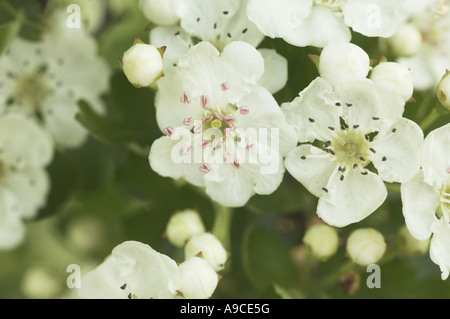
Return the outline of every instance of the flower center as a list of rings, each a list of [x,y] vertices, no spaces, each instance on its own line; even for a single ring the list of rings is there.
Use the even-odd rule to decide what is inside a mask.
[[[340,130],[336,135],[334,139],[331,143],[330,151],[336,158],[337,162],[341,164],[341,166],[352,167],[356,165],[363,167],[367,166],[370,162],[368,160],[370,153],[370,146],[369,141],[364,134],[356,130],[352,129],[348,129],[344,130]]]
[[[42,78],[39,74],[32,73],[23,75],[17,82],[16,87],[14,93],[14,99],[20,104],[25,107],[27,111],[37,114],[41,112],[43,107],[50,92],[50,89]]]
[[[440,197],[441,207],[442,213],[447,214],[447,217],[450,213],[450,177],[445,184],[443,186],[440,193]]]
[[[335,10],[339,9],[343,3],[347,1],[348,0],[314,0],[314,5],[318,6],[322,6]]]

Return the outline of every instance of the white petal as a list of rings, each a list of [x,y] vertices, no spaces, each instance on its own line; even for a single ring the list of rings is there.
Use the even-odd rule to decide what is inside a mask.
[[[245,115],[240,114],[237,111],[235,115],[237,121],[242,129],[256,130],[265,137],[263,129],[267,129],[267,144],[272,146],[274,148],[283,156],[297,144],[296,135],[293,127],[288,124],[284,114],[271,94],[265,89],[256,85],[250,93],[240,100],[240,105],[248,107],[249,112]],[[278,139],[272,141],[272,137]],[[278,133],[274,132],[278,129]],[[270,135],[274,133],[277,135]]]
[[[139,3],[140,8],[147,19],[156,24],[161,25],[169,25],[176,24],[179,20],[176,9],[179,4],[179,0],[140,0]]]
[[[150,43],[157,47],[161,47],[166,46],[166,50],[163,56],[163,69],[166,70],[174,66],[178,61],[186,52],[189,48],[189,46],[193,44],[188,34],[178,26],[172,26],[168,27],[157,27],[153,28],[150,32]]]
[[[296,129],[299,142],[312,142],[316,139],[322,141],[328,141],[332,138],[328,127],[340,127],[339,120],[339,110],[336,104],[338,99],[331,85],[324,79],[319,77],[312,81],[310,85],[302,91],[298,97],[291,102],[282,104],[281,108],[286,117],[286,121]]]
[[[44,126],[52,136],[58,146],[66,148],[75,148],[81,146],[88,136],[87,130],[76,120],[76,116],[78,109],[76,102],[70,98],[61,96],[52,98],[47,102],[44,113],[45,121]]]
[[[46,202],[47,196],[50,186],[49,178],[45,170],[40,168],[29,167],[13,173],[8,176],[8,187],[15,195],[20,202],[20,207],[21,217],[28,219],[33,218],[38,212],[38,210],[44,206]]]
[[[439,204],[439,192],[428,184],[423,181],[423,172],[419,170],[419,173],[411,180],[401,185],[402,209],[406,224],[412,236],[419,240],[425,240],[431,236],[431,226],[436,219],[435,215]]]
[[[211,267],[217,271],[224,269],[225,263],[228,257],[225,249],[222,244],[217,237],[210,233],[202,233],[193,236],[190,240],[186,243],[184,251],[186,260],[198,255],[201,253],[202,258],[206,260]]]
[[[308,46],[323,47],[334,41],[341,39],[346,42],[351,41],[351,34],[349,29],[345,24],[340,14],[326,8],[318,6],[319,7],[313,7],[309,16],[305,19],[301,25],[286,34],[284,38],[290,44],[302,47]]]
[[[419,52],[417,55],[410,57],[402,57],[397,60],[397,62],[411,69],[413,76],[413,80],[415,89],[423,91],[431,88],[438,83],[439,79],[435,78],[430,66],[432,62],[429,60],[423,52]]]
[[[359,47],[351,43],[348,43],[342,40],[338,40],[329,44],[322,50],[320,57],[319,70],[320,76],[334,85],[344,82],[355,80],[365,79],[370,69],[370,61],[369,57],[365,51]]]
[[[440,219],[433,224],[433,235],[431,240],[430,249],[430,256],[433,262],[439,265],[440,269],[442,273],[441,276],[442,280],[446,280],[449,276],[450,270],[450,249],[449,245],[450,239],[450,229],[448,223],[446,223],[444,219]]]
[[[402,118],[389,130],[387,135],[381,136],[376,136],[371,146],[377,152],[371,155],[371,159],[378,171],[378,175],[385,181],[390,182],[406,182],[416,175],[420,168],[421,162],[421,151],[423,140],[423,133],[420,127],[414,122],[408,119]]]
[[[159,253],[147,245],[139,242],[132,241],[128,241],[117,246],[113,249],[112,254],[116,259],[121,276],[130,287],[138,298],[173,298],[181,285],[181,278],[178,267],[175,261],[163,254]]]
[[[379,176],[371,172],[366,175],[362,175],[360,169],[351,169],[345,171],[343,180],[341,180],[341,174],[336,170],[330,179],[326,187],[327,191],[323,191],[318,203],[317,214],[327,223],[332,226],[339,227],[344,227],[350,224],[358,222],[366,218],[382,205],[387,196],[387,191],[383,182]]]
[[[370,79],[376,83],[380,86],[384,86],[388,89],[400,94],[406,103],[411,97],[413,93],[414,87],[412,76],[412,72],[405,66],[398,63],[390,62],[385,62],[377,65],[371,72]]]
[[[218,275],[212,267],[204,259],[197,257],[191,257],[179,265],[179,267],[182,279],[182,283],[180,291],[186,299],[206,299],[211,297],[217,287],[218,281]]]
[[[199,169],[202,162],[202,157],[200,152],[200,160],[196,163],[196,153],[200,149],[193,146],[190,132],[181,128],[178,130],[172,136],[172,138],[167,136],[162,137],[156,140],[152,145],[149,156],[149,162],[152,169],[162,176],[176,179],[183,178],[193,185],[200,186],[204,186],[204,174]],[[193,148],[190,153],[185,154],[183,149],[185,145],[189,145]]]
[[[11,114],[0,118],[0,148],[2,151],[0,155],[2,160],[11,163],[23,164],[41,167],[49,164],[53,156],[53,144],[47,133],[33,121],[19,114]]]
[[[258,84],[268,89],[270,93],[274,94],[280,90],[286,85],[288,78],[288,68],[287,59],[280,55],[273,49],[259,49],[259,51],[262,56],[264,60],[264,72],[263,76],[259,79]]]
[[[25,232],[25,228],[22,221],[22,217],[20,213],[20,209],[19,202],[12,192],[7,189],[1,188],[0,191],[0,249],[2,250],[9,249],[13,249],[22,242]]]
[[[287,171],[309,191],[313,194],[318,197],[322,196],[324,191],[323,188],[327,185],[331,175],[336,168],[336,163],[331,160],[331,155],[311,145],[305,145],[307,144],[299,146],[290,152],[286,158],[285,163]]]
[[[124,278],[121,277],[118,264],[115,257],[110,255],[105,260],[105,261],[96,268],[83,275],[81,279],[81,286],[78,290],[78,294],[81,299],[126,299],[128,294],[130,293],[129,290],[121,289],[126,283]]]
[[[359,0],[357,1],[347,1],[341,7],[343,12],[346,24],[354,29],[353,30],[369,37],[389,37],[393,35],[397,29],[399,25],[403,20],[402,16],[399,14],[399,10],[402,4],[402,1],[381,0]]]
[[[446,125],[434,130],[427,135],[423,147],[423,151],[422,168],[424,173],[425,181],[431,185],[433,185],[437,188],[439,188],[446,183],[450,176],[450,124],[446,124]]]
[[[298,27],[309,15],[313,4],[312,0],[299,1],[293,0],[280,0],[276,1],[270,0],[250,0],[247,9],[247,13],[249,18],[259,29],[264,34],[272,38],[279,37],[283,37],[287,34],[294,28]]]

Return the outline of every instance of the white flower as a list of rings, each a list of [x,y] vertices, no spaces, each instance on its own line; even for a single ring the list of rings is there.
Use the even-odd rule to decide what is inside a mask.
[[[347,252],[352,261],[359,265],[363,266],[367,266],[373,264],[377,262],[381,259],[384,254],[386,250],[386,244],[383,236],[378,230],[371,228],[363,228],[355,230],[351,233],[347,241],[347,247],[346,245]]]
[[[139,0],[139,5],[146,18],[150,20],[150,21],[159,25],[172,25],[176,24],[179,20],[177,13],[177,8],[180,4],[180,0]]]
[[[34,117],[50,132],[57,145],[63,147],[77,147],[87,138],[87,131],[76,121],[75,116],[78,110],[77,101],[84,98],[97,112],[102,112],[103,106],[99,96],[107,90],[109,81],[109,70],[106,64],[97,54],[97,45],[94,39],[83,29],[71,29],[66,26],[65,13],[51,17],[51,30],[44,34],[43,40],[39,42],[32,42],[16,38],[0,59],[0,113],[13,112],[19,112]]]
[[[179,292],[185,299],[206,299],[211,297],[215,290],[219,281],[219,277],[215,270],[211,267],[207,261],[198,257],[191,257],[179,265],[180,275],[181,273],[182,283]]]
[[[288,122],[296,128],[299,143],[309,142],[314,144],[302,144],[288,154],[285,163],[287,170],[313,194],[319,198],[317,213],[327,223],[333,226],[340,227],[360,221],[376,210],[384,201],[388,193],[383,182],[406,182],[416,174],[420,166],[420,149],[423,139],[423,133],[417,124],[402,117],[405,102],[400,91],[389,89],[381,82],[384,76],[377,76],[373,81],[364,77],[368,66],[360,65],[361,71],[345,71],[345,64],[337,65],[339,71],[346,73],[342,75],[327,71],[325,66],[318,67],[326,78],[318,77],[292,102],[283,104],[282,108]],[[329,59],[321,55],[321,63]],[[337,50],[333,53],[338,56],[341,52]],[[341,46],[353,46],[343,42]],[[391,83],[402,83],[402,81],[391,81]],[[324,49],[325,54],[331,51]],[[388,77],[392,80],[390,72]]]
[[[185,247],[185,258],[186,260],[192,257],[199,255],[203,258],[217,271],[222,270],[228,257],[225,249],[221,243],[213,234],[207,233],[203,233],[194,236],[188,241]]]
[[[256,47],[260,44],[264,37],[253,23],[249,21],[246,14],[247,0],[185,0],[178,2],[177,11],[180,21],[180,26],[158,27],[152,29],[150,35],[150,43],[158,47],[167,47],[164,57],[164,71],[176,64],[178,60],[185,54],[188,49],[201,41],[207,41],[213,44],[220,52],[229,43],[233,41],[244,41]],[[268,89],[271,93],[275,93],[285,85],[287,80],[287,60],[275,52],[275,50],[261,49],[260,53],[267,62],[264,74],[260,80],[260,84]]]
[[[85,274],[82,278],[81,283],[81,287],[78,291],[80,298],[87,299],[105,299],[128,298],[152,299],[161,298],[165,299],[177,297],[177,291],[181,286],[181,276],[180,271],[175,261],[163,254],[159,253],[147,245],[139,242],[132,241],[128,241],[119,245],[114,248],[111,255],[100,265],[95,269]]]
[[[357,32],[369,37],[389,37],[394,33],[403,19],[398,11],[403,1],[379,0],[281,0],[277,1],[267,0],[249,0],[248,7],[248,17],[259,29],[262,33],[272,38],[279,37],[296,46],[310,46],[323,47],[335,40],[340,39],[347,41],[351,39],[350,27]]]
[[[0,117],[0,249],[13,249],[23,240],[25,230],[24,221],[34,218],[40,209],[45,205],[49,187],[49,180],[45,167],[50,163],[53,156],[53,145],[49,136],[36,124],[31,120],[19,114],[12,114]]]
[[[137,87],[148,87],[160,78],[163,73],[163,59],[161,50],[152,45],[143,43],[138,38],[133,45],[125,52],[121,61],[122,67],[125,74],[130,83]]]
[[[314,225],[308,228],[303,239],[305,246],[309,249],[313,256],[319,259],[324,261],[328,259],[336,253],[338,249],[339,243],[339,238],[336,230],[328,225],[322,224]]]
[[[401,190],[403,209],[406,224],[413,237],[419,240],[424,240],[431,237],[430,252],[430,256],[433,261],[440,266],[442,273],[442,280],[448,279],[450,268],[450,229],[449,225],[450,219],[450,123],[440,128],[436,129],[429,133],[425,139],[422,152],[422,168],[413,179],[402,185]]]
[[[202,42],[190,49],[174,68],[169,69],[163,78],[158,81],[159,90],[156,102],[158,126],[168,135],[153,142],[149,157],[151,168],[161,175],[177,179],[182,178],[196,186],[205,187],[207,194],[214,200],[225,206],[243,206],[253,194],[269,194],[276,190],[282,180],[284,171],[282,157],[295,146],[295,132],[291,126],[286,124],[284,116],[272,95],[265,89],[257,84],[264,70],[264,62],[257,50],[247,43],[236,41],[227,45],[221,54],[211,43]]]
[[[169,241],[174,245],[178,247],[183,247],[190,238],[195,235],[205,232],[205,229],[202,221],[198,213],[198,212],[188,209],[187,210],[179,211],[172,215],[166,227],[166,235]]]
[[[430,0],[414,1],[408,0],[405,5],[416,10],[412,10],[406,18],[409,18],[406,25],[399,29],[400,34],[394,36],[388,40],[389,47],[393,50],[394,53],[399,55],[398,62],[408,67],[412,70],[414,78],[414,85],[416,89],[421,90],[431,89],[436,87],[441,78],[450,67],[450,57],[447,55],[450,50],[450,11],[448,5],[443,1]],[[404,36],[408,36],[407,40],[408,45],[398,49],[402,42],[397,39]]]

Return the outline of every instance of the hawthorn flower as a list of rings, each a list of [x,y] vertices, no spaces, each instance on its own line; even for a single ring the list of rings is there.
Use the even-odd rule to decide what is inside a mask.
[[[81,299],[169,299],[182,297],[189,298],[209,298],[216,288],[218,279],[217,274],[206,262],[194,260],[188,260],[178,266],[176,262],[169,257],[156,251],[148,245],[134,241],[127,241],[115,247],[111,255],[107,257],[103,263],[83,276],[81,280],[81,286],[78,292]]]
[[[51,139],[34,121],[19,114],[11,114],[0,117],[0,249],[11,249],[16,247],[23,239],[25,232],[24,221],[32,219],[45,204],[49,188],[49,180],[45,168],[51,161],[53,154],[53,145]]]
[[[244,41],[256,47],[262,42],[264,36],[247,17],[246,10],[248,0],[185,0],[177,2],[176,11],[181,23],[175,26],[159,26],[152,29],[150,33],[150,43],[158,47],[165,46],[167,49],[164,56],[164,70],[177,65],[178,60],[185,54],[188,49],[201,41],[207,41],[211,43],[221,52],[228,43],[235,41]],[[272,49],[261,49],[260,52],[266,62],[264,74],[260,80],[260,84],[274,93],[283,88],[287,81],[287,60]]]
[[[202,233],[194,236],[187,242],[184,249],[185,253],[185,258],[188,259],[191,257],[197,256],[199,254],[217,271],[222,270],[228,257],[225,249],[219,240],[213,234],[209,233]]]
[[[205,228],[201,219],[198,212],[190,209],[179,211],[172,215],[166,227],[166,235],[168,239],[173,245],[181,248],[195,235],[200,234],[205,232]]]
[[[355,230],[351,233],[347,241],[346,249],[347,253],[353,262],[359,265],[363,266],[367,266],[373,264],[377,262],[381,259],[384,254],[386,250],[386,245],[384,237],[378,230],[371,228],[363,228]]]
[[[249,0],[248,7],[248,17],[259,29],[264,34],[272,38],[282,38],[290,44],[303,47],[308,46],[324,47],[331,42],[338,39],[350,41],[351,37],[350,27],[355,31],[369,37],[388,37],[393,35],[399,25],[403,20],[399,10],[403,1],[377,0],[284,0],[280,1],[262,0]]]
[[[422,168],[411,180],[401,186],[401,192],[403,208],[403,213],[407,227],[413,237],[419,240],[425,240],[431,237],[430,250],[430,258],[440,267],[443,281],[448,278],[450,270],[450,228],[449,224],[450,220],[450,123],[429,133],[425,139],[422,151]]]
[[[365,78],[369,70],[368,57],[366,63],[351,63],[351,61],[364,61],[365,52],[352,44],[344,43],[333,43],[324,49],[321,55],[319,68],[321,77],[316,78],[294,101],[281,105],[287,120],[297,130],[298,142],[302,143],[287,155],[285,162],[288,172],[308,189],[313,194],[319,198],[317,213],[325,222],[333,226],[342,227],[362,220],[376,210],[384,201],[387,195],[386,187],[383,182],[406,182],[416,174],[420,167],[419,152],[423,139],[423,133],[417,124],[402,117],[406,96],[402,95],[403,90],[395,89],[397,85],[404,86],[405,82],[393,80],[393,76],[400,73],[391,73],[386,77],[379,74],[372,79]],[[330,64],[330,55],[342,57],[342,63]],[[384,68],[383,63],[373,69],[372,73],[380,66]],[[388,85],[383,81],[390,78]],[[350,63],[350,68],[343,62]]]
[[[407,20],[400,28],[398,34],[394,34],[392,38],[387,39],[388,45],[392,52],[398,56],[397,62],[407,66],[412,70],[414,77],[414,85],[417,90],[428,90],[436,87],[442,77],[450,67],[450,58],[448,54],[450,50],[450,11],[448,5],[445,1],[437,0],[429,0],[423,1],[411,0],[407,0],[404,6],[409,8],[406,15]]]
[[[96,111],[102,112],[103,106],[99,96],[107,90],[109,79],[109,70],[106,64],[97,54],[97,45],[94,39],[83,29],[71,29],[66,26],[65,15],[54,15],[51,21],[51,28],[44,36],[41,42],[31,42],[20,38],[16,38],[0,59],[0,114],[12,112],[18,112],[34,118],[49,132],[55,141],[57,146],[64,147],[76,147],[81,145],[87,136],[86,130],[76,121],[75,116],[78,109],[77,102],[82,99],[90,103]]]
[[[176,179],[183,178],[193,185],[205,188],[207,194],[214,200],[222,205],[232,207],[243,206],[253,194],[269,194],[276,190],[283,178],[284,170],[282,158],[295,144],[295,130],[285,122],[285,118],[273,96],[264,88],[257,84],[264,70],[264,62],[257,50],[247,43],[237,41],[226,45],[221,54],[210,42],[202,42],[190,49],[174,68],[168,70],[164,77],[158,81],[159,89],[156,104],[158,125],[166,135],[153,143],[149,156],[150,167],[161,175]]]

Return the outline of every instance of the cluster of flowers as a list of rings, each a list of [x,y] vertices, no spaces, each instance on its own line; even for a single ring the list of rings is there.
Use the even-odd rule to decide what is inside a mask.
[[[100,96],[108,90],[109,82],[109,68],[97,52],[97,44],[93,37],[82,29],[71,29],[66,26],[66,14],[56,12],[49,18],[49,27],[40,41],[34,42],[16,37],[0,58],[0,223],[0,249],[14,249],[23,239],[25,232],[24,221],[34,219],[41,208],[45,206],[50,188],[50,182],[47,167],[52,161],[55,151],[80,147],[88,136],[87,131],[74,119],[78,108],[77,103],[80,98],[90,102],[95,109],[101,112],[103,108]],[[85,67],[79,68],[80,60]]]

